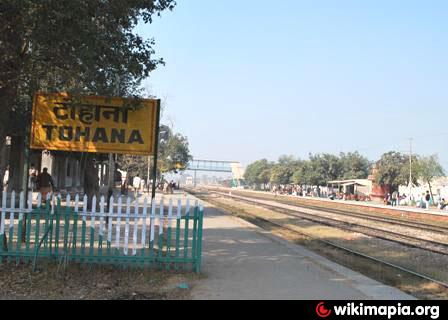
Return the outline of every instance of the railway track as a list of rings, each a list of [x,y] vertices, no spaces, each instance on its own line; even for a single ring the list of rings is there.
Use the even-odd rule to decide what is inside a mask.
[[[410,247],[424,250],[444,255],[448,255],[448,244],[407,235],[355,223],[343,221],[315,214],[304,212],[294,208],[294,209],[283,207],[291,205],[281,205],[275,204],[271,201],[267,200],[256,200],[245,197],[237,196],[214,191],[206,190],[209,192],[238,201],[245,202],[249,204],[260,206],[270,210],[276,211],[285,215],[291,218],[298,218],[324,225],[337,228],[348,231],[359,233],[384,240],[391,241]]]
[[[280,203],[294,206],[299,208],[316,210],[329,213],[372,221],[378,222],[382,222],[398,226],[401,226],[418,230],[422,230],[440,234],[444,235],[448,235],[448,227],[438,226],[428,224],[415,221],[404,221],[401,219],[390,217],[380,217],[373,215],[365,213],[356,213],[344,210],[323,208],[318,206],[310,205],[305,205],[296,203],[293,199],[288,200],[286,199],[282,200],[281,198],[274,201]],[[252,194],[248,197],[263,200],[273,200],[262,196]],[[234,194],[243,194],[238,192],[237,192]]]
[[[316,237],[308,233],[303,231],[299,231],[295,229],[276,222],[261,217],[257,215],[252,214],[245,212],[245,214],[265,223],[279,228],[284,229],[296,234],[303,236],[312,240],[323,244],[335,249],[340,250],[348,254],[352,255],[375,262],[382,265],[401,271],[418,278],[424,280],[431,282],[440,286],[448,290],[448,283],[435,279],[429,276],[423,274],[398,265],[366,254],[346,247],[336,243]],[[205,201],[210,201],[210,199],[204,198],[204,196],[192,190],[188,190],[188,192],[199,198]],[[208,190],[204,190],[208,193],[212,193]]]

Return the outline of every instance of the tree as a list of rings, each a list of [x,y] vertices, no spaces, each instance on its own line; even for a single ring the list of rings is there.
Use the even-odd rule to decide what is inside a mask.
[[[247,167],[245,173],[244,177],[247,183],[251,185],[254,185],[256,189],[262,184],[266,187],[270,180],[272,165],[268,160],[262,159],[251,164]]]
[[[149,162],[148,157],[132,155],[119,155],[117,163],[119,169],[124,171],[131,175],[135,176],[137,174],[141,177],[146,177],[148,169]]]
[[[0,66],[0,142],[4,142],[6,134],[26,135],[29,128],[31,107],[33,96],[36,91],[59,92],[99,95],[119,95],[125,97],[138,97],[140,84],[163,60],[154,58],[154,40],[145,40],[133,31],[139,20],[145,23],[152,22],[153,15],[159,15],[165,10],[172,10],[176,4],[174,0],[125,0],[121,1],[87,0],[1,0],[0,5],[0,55],[2,59]],[[94,192],[95,181],[86,181],[87,193],[90,197]],[[85,179],[96,179],[92,175],[85,174]],[[94,159],[89,156],[88,161]]]
[[[377,173],[375,179],[378,184],[389,185],[393,190],[397,190],[400,185],[404,185],[409,179],[409,171],[407,173],[405,169],[406,167],[409,169],[408,158],[404,155],[398,152],[392,151],[383,155],[376,165],[377,169]]]
[[[305,185],[309,183],[307,173],[306,175],[307,168],[307,164],[304,163],[300,168],[296,168],[296,169],[293,174],[291,179],[292,183],[299,185]]]
[[[2,0],[0,4],[0,55],[2,59],[0,66],[0,141],[4,141],[5,134],[13,131],[25,134],[23,123],[28,123],[33,94],[37,91],[68,91],[72,93],[111,95],[116,92],[117,76],[120,75],[120,96],[133,96],[139,93],[138,88],[142,79],[146,78],[163,60],[154,58],[154,40],[145,40],[132,31],[140,20],[146,23],[151,22],[154,15],[158,15],[165,10],[174,8],[175,0],[126,0],[120,1],[88,0]],[[13,127],[16,122],[23,125]]]
[[[445,172],[443,168],[439,162],[437,154],[432,156],[419,158],[418,163],[418,175],[424,182],[428,184],[432,198],[434,198],[432,189],[431,185],[435,178],[444,176]]]
[[[268,167],[259,174],[258,178],[260,182],[263,186],[263,189],[266,190],[268,183],[269,185],[271,174],[272,174],[271,169],[272,171],[272,165],[268,165],[270,166]]]
[[[192,158],[190,154],[188,139],[180,134],[173,134],[171,129],[167,126],[161,125],[159,140],[158,159],[158,177],[161,173],[176,172],[185,170],[189,162]],[[148,157],[128,155],[119,155],[118,160],[118,164],[121,169],[134,175],[138,174],[142,177],[147,177],[148,165],[153,166],[153,163],[149,163]]]
[[[279,164],[277,164],[272,168],[271,173],[270,182],[273,184],[278,184],[285,185],[290,183],[293,173],[292,169],[286,166],[283,166]]]
[[[341,153],[340,158],[342,169],[342,174],[340,178],[343,180],[354,179],[366,179],[369,175],[371,165],[368,159],[360,154],[356,151],[357,152]]]
[[[314,155],[310,154],[310,166],[312,172],[309,177],[309,182],[313,185],[326,185],[326,182],[339,179],[342,175],[343,170],[341,161],[337,156],[329,154],[320,154]]]
[[[183,171],[187,168],[188,163],[192,160],[192,156],[190,155],[188,139],[180,134],[174,134],[169,137],[166,143],[160,143],[159,148],[159,163],[158,165],[161,172],[163,173]]]

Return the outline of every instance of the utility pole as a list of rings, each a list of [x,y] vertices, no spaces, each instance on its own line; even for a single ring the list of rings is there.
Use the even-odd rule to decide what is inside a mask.
[[[410,144],[410,173],[409,186],[410,190],[409,197],[410,195],[410,200],[412,200],[412,196],[413,182],[412,177],[413,179],[412,164],[413,147],[412,142],[413,144],[413,138],[409,138]]]

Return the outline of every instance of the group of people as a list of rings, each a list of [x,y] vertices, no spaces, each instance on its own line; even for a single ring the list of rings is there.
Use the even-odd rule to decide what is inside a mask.
[[[295,185],[278,185],[280,186],[275,185],[272,189],[272,192],[277,195],[288,195],[304,197],[322,197],[322,192],[320,187],[306,187]]]
[[[127,195],[127,190],[130,185],[135,194],[145,191],[148,187],[145,179],[141,178],[139,174],[138,174],[133,177],[129,174],[125,182],[123,182],[122,187],[122,194]],[[156,187],[160,191],[166,193],[173,194],[174,190],[180,187],[173,181],[169,182],[165,180],[161,181],[163,182],[158,183]]]
[[[393,207],[401,205],[401,202],[407,198],[406,194],[400,195],[401,194],[397,191],[395,191],[391,194],[392,193],[387,193],[384,198],[384,204],[393,206]]]
[[[125,180],[122,182],[121,187],[121,194],[124,195],[128,195],[128,189],[131,188],[134,193],[137,194],[140,192],[143,192],[146,188],[146,183],[145,179],[141,178],[138,174],[134,176],[132,176],[128,174]]]
[[[173,180],[170,182],[169,182],[165,180],[164,181],[159,183],[158,186],[158,190],[168,194],[173,194],[174,192],[174,190],[179,189],[179,185],[174,182]]]
[[[411,205],[413,199],[408,199],[408,196],[405,194],[401,195],[397,190],[392,193],[388,193],[385,195],[384,202],[385,205],[397,206],[404,205]],[[421,194],[414,204],[418,207],[416,208],[429,210],[434,199],[431,195],[430,190],[425,193]],[[434,202],[440,210],[444,210],[448,209],[448,202],[446,199],[439,196],[439,199]]]
[[[31,192],[37,191],[41,193],[43,198],[45,199],[47,195],[52,192],[56,187],[54,181],[52,177],[48,172],[48,168],[43,168],[41,173],[39,173],[34,164],[31,164],[29,171],[28,178],[28,187]],[[2,174],[1,185],[1,191],[7,191],[10,183],[11,177],[9,165]]]

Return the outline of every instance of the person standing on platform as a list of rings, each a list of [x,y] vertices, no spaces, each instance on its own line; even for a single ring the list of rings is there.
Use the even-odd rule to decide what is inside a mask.
[[[430,208],[430,206],[431,196],[429,191],[428,190],[425,197],[426,209],[427,210],[431,209]]]
[[[141,179],[138,174],[133,178],[133,182],[132,184],[134,189],[135,195],[136,196],[140,195],[139,194],[139,192],[141,184]]]
[[[28,181],[29,188],[31,191],[32,192],[37,189],[37,178],[38,174],[37,169],[36,169],[34,164],[31,164],[29,171],[29,183]]]
[[[2,180],[3,186],[2,185],[3,191],[5,191],[9,190],[8,189],[9,181],[9,166],[7,166],[5,171],[3,175],[3,182]]]
[[[53,192],[54,188],[55,190],[55,185],[52,177],[48,172],[48,168],[43,168],[43,172],[38,175],[37,178],[37,187],[42,195],[42,199],[45,200],[48,194]]]
[[[398,191],[394,191],[392,194],[392,199],[391,203],[393,207],[397,206],[398,202],[398,200],[399,196]]]

